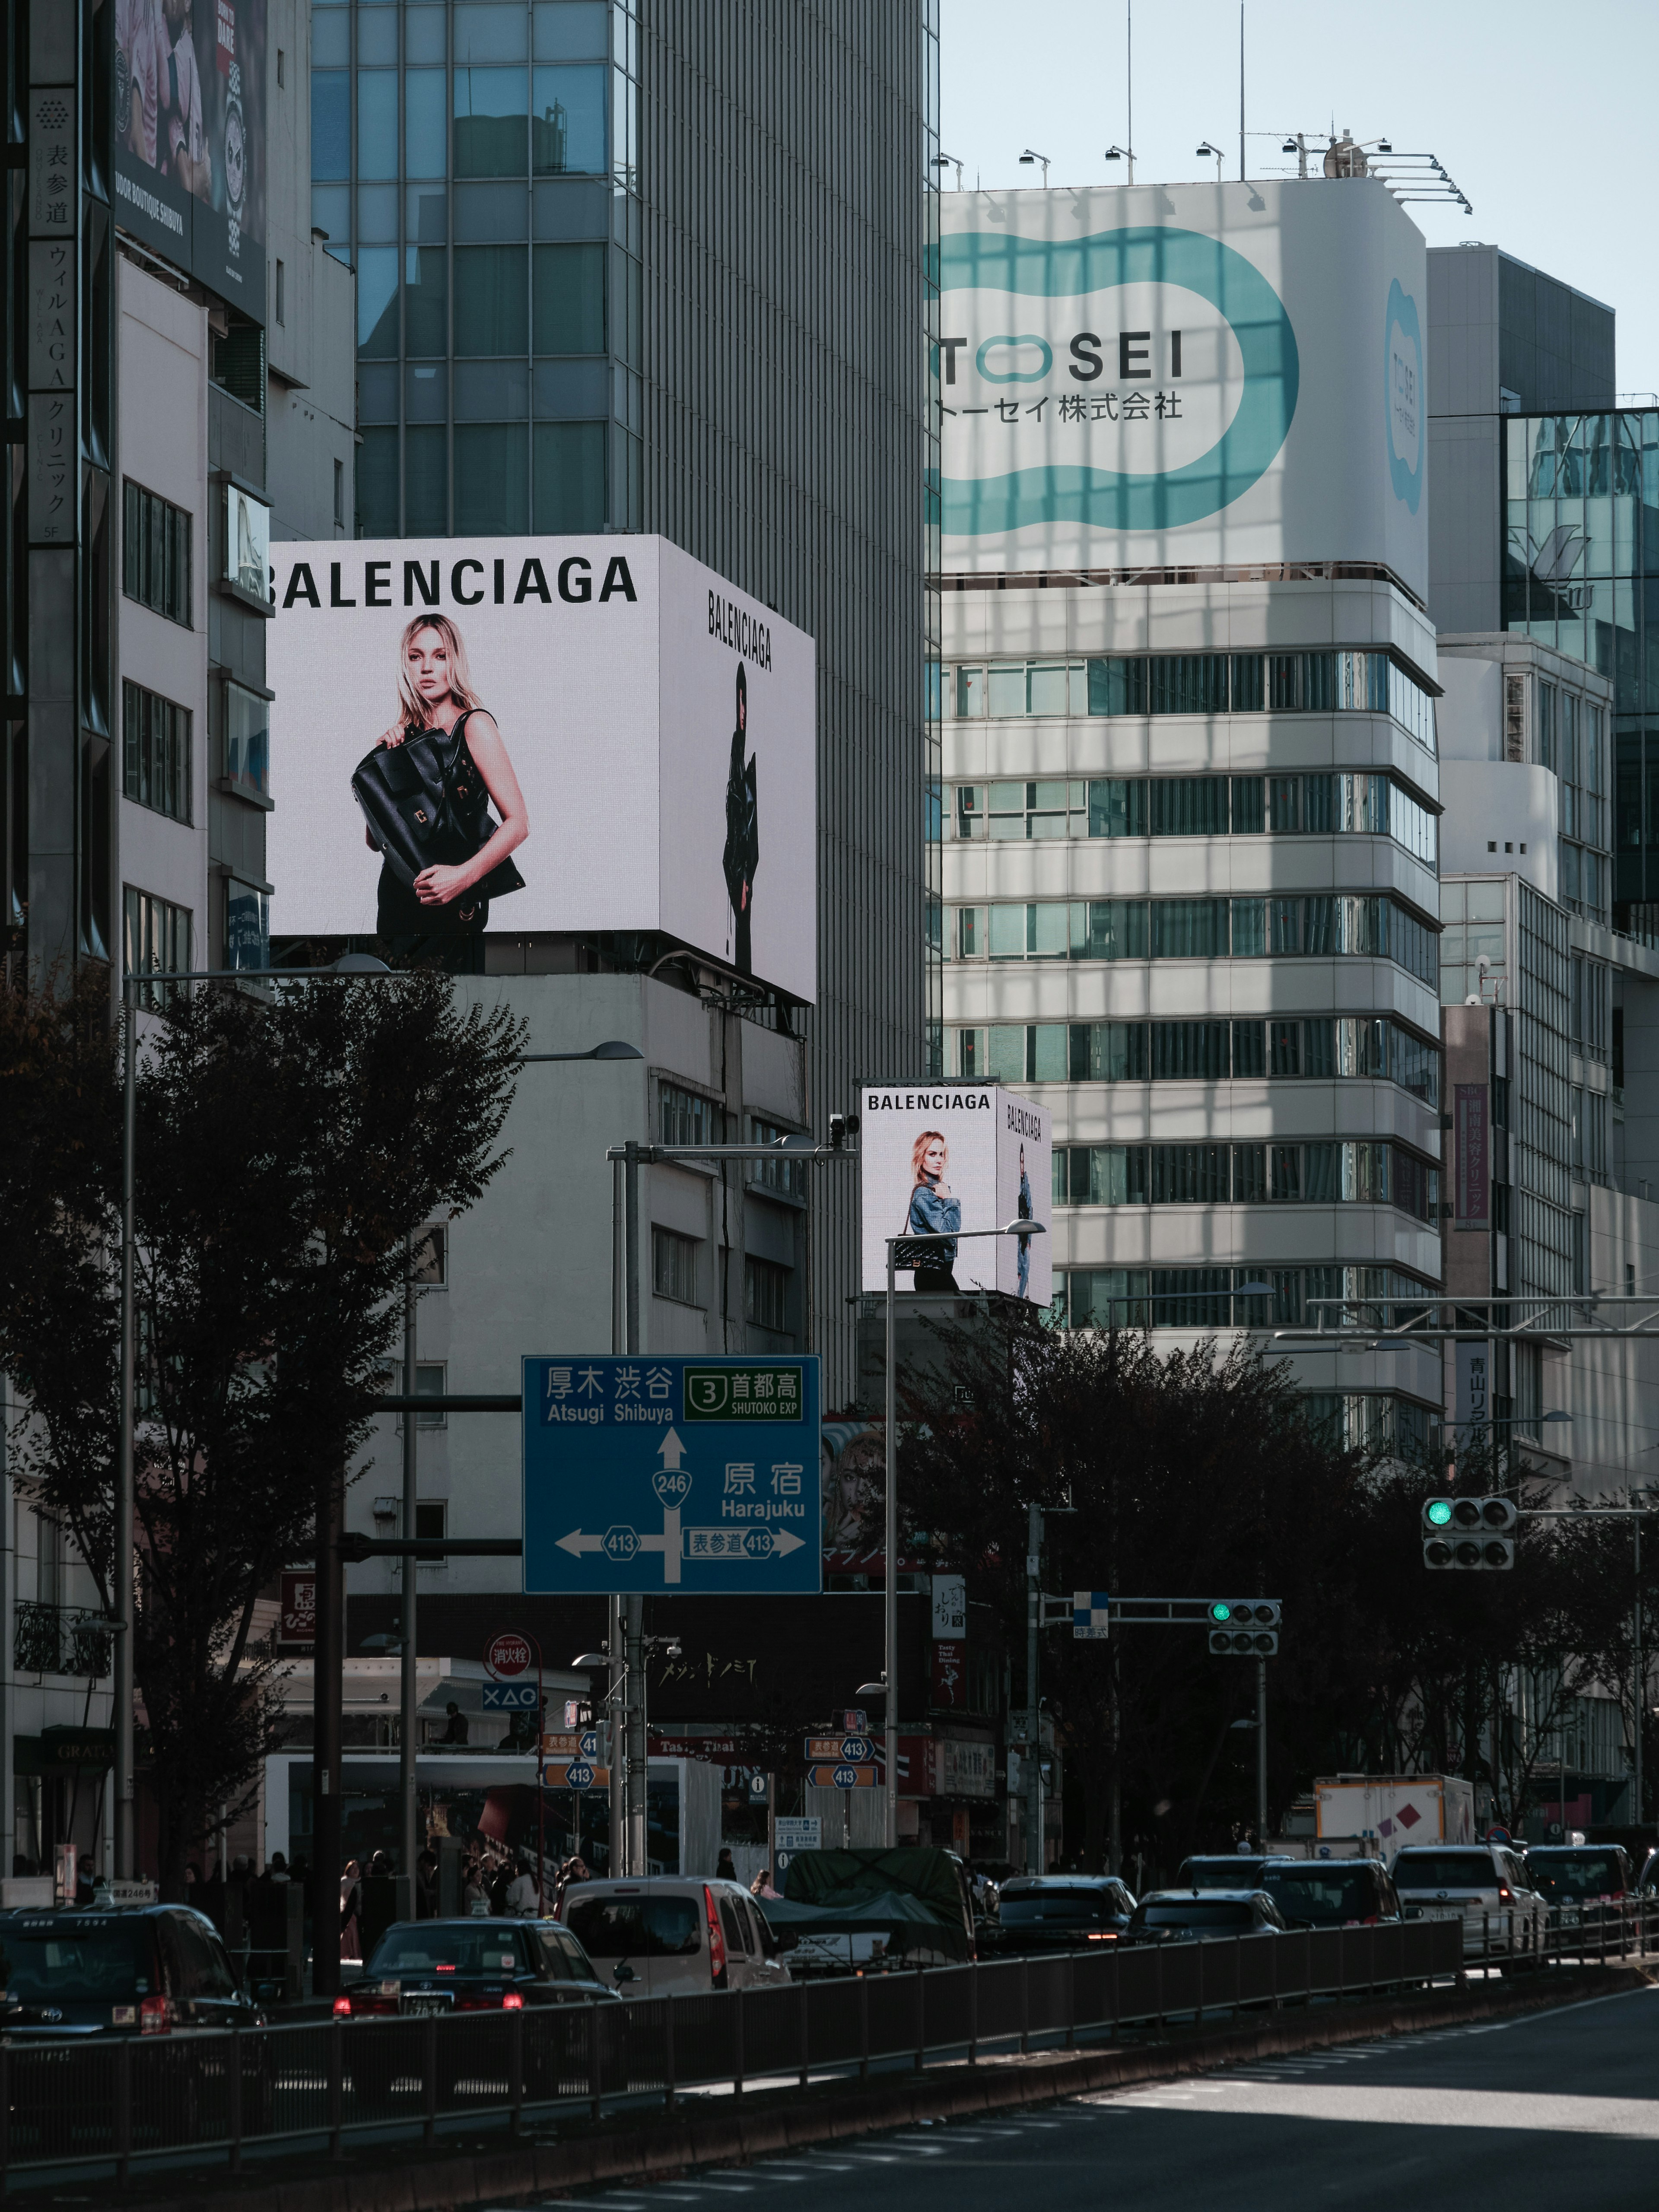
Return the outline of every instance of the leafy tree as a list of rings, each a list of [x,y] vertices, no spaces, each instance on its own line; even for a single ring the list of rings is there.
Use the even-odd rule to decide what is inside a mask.
[[[117,1531],[112,1497],[118,1434],[122,1073],[106,984],[94,971],[62,995],[18,985],[0,989],[0,1358],[20,1404],[13,1462],[21,1494],[68,1531],[112,1614],[123,1540],[136,1541],[141,1562],[134,1657],[167,1894],[181,1894],[185,1859],[216,1826],[220,1804],[242,1801],[268,1738],[276,1662],[251,1639],[256,1597],[286,1560],[309,1549],[319,1470],[345,1465],[366,1437],[400,1321],[405,1237],[434,1215],[471,1206],[494,1175],[523,1029],[506,1012],[457,1008],[447,978],[428,971],[362,983],[331,977],[246,990],[174,991],[161,1018],[143,1021],[137,1088],[135,1203],[139,1419],[136,1440],[137,1528]]]

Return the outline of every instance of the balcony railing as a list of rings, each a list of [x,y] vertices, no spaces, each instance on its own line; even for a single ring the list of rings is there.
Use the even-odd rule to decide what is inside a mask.
[[[97,1679],[111,1670],[113,1625],[103,1616],[81,1609],[21,1601],[16,1606],[14,1629],[14,1663],[17,1673],[48,1673]]]

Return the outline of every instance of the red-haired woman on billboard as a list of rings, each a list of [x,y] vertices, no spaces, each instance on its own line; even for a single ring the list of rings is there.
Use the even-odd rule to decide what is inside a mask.
[[[957,1249],[954,1239],[961,1226],[961,1204],[945,1180],[949,1152],[944,1133],[930,1129],[921,1132],[913,1146],[913,1188],[907,1214],[907,1231],[913,1235],[945,1235],[954,1241],[925,1249],[926,1263],[915,1267],[913,1279],[915,1291],[955,1292],[958,1288],[952,1273]]]
[[[468,858],[416,866],[383,836],[378,837],[362,773],[373,766],[375,755],[362,763],[354,783],[370,820],[367,842],[385,854],[377,896],[377,932],[387,939],[448,938],[476,934],[486,927],[489,897],[521,886],[522,879],[508,858],[529,834],[526,805],[500,731],[472,684],[464,641],[454,622],[442,614],[422,614],[409,622],[399,641],[399,718],[381,737],[375,753],[420,742],[420,779],[431,791],[417,790],[411,776],[407,803],[399,808],[404,825],[421,804],[446,811],[456,823],[474,823],[477,848]],[[383,801],[377,818],[395,831],[399,824]],[[501,818],[493,823],[486,812],[486,798]]]

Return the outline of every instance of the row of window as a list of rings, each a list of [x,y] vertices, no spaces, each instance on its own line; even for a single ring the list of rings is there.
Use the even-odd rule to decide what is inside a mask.
[[[458,245],[451,254],[442,245],[360,246],[358,252],[358,356],[370,359],[477,358],[603,355],[606,345],[606,249],[602,244]],[[453,263],[453,326],[451,330],[450,291]]]
[[[1395,1081],[1431,1108],[1439,1106],[1441,1060],[1438,1047],[1386,1017],[1352,1016],[1297,1018],[1153,1020],[991,1024],[957,1030],[955,1073],[964,1080],[1008,1084],[1274,1078],[1365,1078]]]
[[[1126,960],[1354,955],[1389,958],[1431,988],[1438,984],[1437,933],[1387,894],[1231,898],[1221,897],[1004,902],[947,908],[945,957],[956,960]]]
[[[733,1141],[726,1130],[726,1114],[719,1103],[681,1085],[665,1080],[659,1083],[659,1140],[665,1146],[706,1146]],[[745,1161],[746,1180],[751,1185],[803,1201],[807,1194],[805,1166],[800,1160],[781,1157],[775,1160]],[[746,1143],[771,1145],[797,1133],[771,1120],[752,1115],[748,1118]]]
[[[700,1281],[700,1240],[654,1224],[652,1231],[653,1287],[656,1295],[676,1303],[699,1307],[704,1304]],[[789,1304],[791,1268],[754,1255],[745,1255],[744,1275],[744,1320],[753,1326],[777,1333],[787,1333],[790,1328]]]
[[[1147,778],[1010,780],[956,786],[948,812],[955,840],[1020,841],[1042,839],[1276,834],[1363,834],[1390,836],[1431,868],[1437,863],[1437,817],[1406,788],[1383,774],[1322,773],[1273,776],[1194,775]]]
[[[1284,653],[1191,653],[1000,661],[951,666],[945,671],[945,710],[958,719],[1289,713],[1375,712],[1389,714],[1428,750],[1435,750],[1435,712],[1432,696],[1384,653],[1337,650]]]
[[[1269,1328],[1313,1325],[1320,1318],[1309,1302],[1347,1297],[1408,1299],[1427,1294],[1427,1286],[1397,1268],[1331,1265],[1287,1268],[1252,1267],[1158,1269],[1098,1267],[1056,1270],[1050,1320],[1061,1328]],[[1265,1293],[1245,1290],[1260,1283],[1268,1286]],[[1394,1321],[1404,1319],[1404,1310],[1396,1310]]]
[[[1053,1153],[1053,1197],[1055,1204],[1097,1206],[1302,1203],[1388,1203],[1424,1222],[1438,1218],[1438,1170],[1397,1145],[1371,1139],[1284,1144],[1187,1143],[1183,1144],[1057,1146]]]
[[[191,821],[191,717],[188,710],[130,681],[123,681],[123,787],[125,797],[182,823]]]
[[[130,480],[124,481],[123,580],[124,595],[186,627],[191,627],[191,518],[189,514]]]
[[[449,530],[450,436],[453,439],[454,535],[526,535],[533,526],[540,533],[592,533],[603,527],[606,498],[606,424],[599,422],[457,424],[452,434],[441,425],[407,425],[403,431],[404,523],[398,524],[398,430],[371,428],[362,431],[356,474],[357,519],[365,537],[441,535]]]
[[[609,71],[605,65],[456,66],[451,88],[443,66],[405,68],[401,76],[401,175],[410,179],[441,179],[451,173],[451,123],[453,126],[453,175],[457,179],[605,174],[608,168]],[[399,175],[399,74],[395,68],[359,68],[356,76],[356,177],[362,180],[396,180]],[[347,70],[313,68],[312,79],[312,180],[323,184],[345,181],[352,177],[351,77]]]

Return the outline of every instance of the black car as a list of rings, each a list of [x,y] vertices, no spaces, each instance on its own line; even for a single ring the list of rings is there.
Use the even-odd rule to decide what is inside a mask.
[[[1189,1856],[1178,1869],[1175,1887],[1178,1890],[1252,1890],[1261,1887],[1263,1871],[1275,1861],[1265,1854]]]
[[[0,1911],[0,2029],[9,2039],[24,2040],[131,2033],[160,2035],[262,2025],[265,2015],[240,1988],[218,1933],[204,1917],[182,1905]]]
[[[1121,1938],[1126,1943],[1185,1942],[1231,1939],[1249,1935],[1285,1932],[1285,1921],[1274,1900],[1261,1889],[1158,1891],[1139,1901]]]
[[[617,2000],[617,1991],[598,1973],[576,1936],[556,1923],[479,1917],[397,1923],[386,1931],[365,1965],[362,1977],[334,2005],[336,2015],[348,2017],[512,2009]]]
[[[1273,1899],[1290,1927],[1321,1927],[1395,1922],[1402,1917],[1399,1900],[1387,1871],[1378,1861],[1368,1859],[1308,1861],[1286,1859],[1269,1863],[1261,1876],[1259,1887]]]
[[[1620,1845],[1534,1845],[1528,1850],[1525,1863],[1533,1889],[1547,1901],[1557,1925],[1579,1924],[1600,1906],[1621,1904],[1634,1887],[1630,1856]]]
[[[1066,1876],[1012,1877],[1001,1888],[991,1948],[1001,1952],[1070,1950],[1119,1941],[1135,1907],[1135,1898],[1116,1877]]]
[[[397,2118],[418,2085],[422,2061],[398,2020],[417,2016],[555,2012],[558,2017],[525,2025],[524,2089],[531,2099],[553,2096],[575,2078],[586,2079],[588,2022],[593,2005],[601,2007],[600,2078],[607,2088],[623,2084],[627,2009],[617,1991],[600,1978],[576,1936],[556,1923],[477,1916],[464,1918],[396,1923],[380,1938],[358,1980],[334,2002],[335,2015],[354,2021],[349,2069],[358,2116]],[[438,2091],[449,2100],[463,2079],[471,2080],[486,2097],[501,2094],[509,2054],[506,2043],[439,2033]]]

